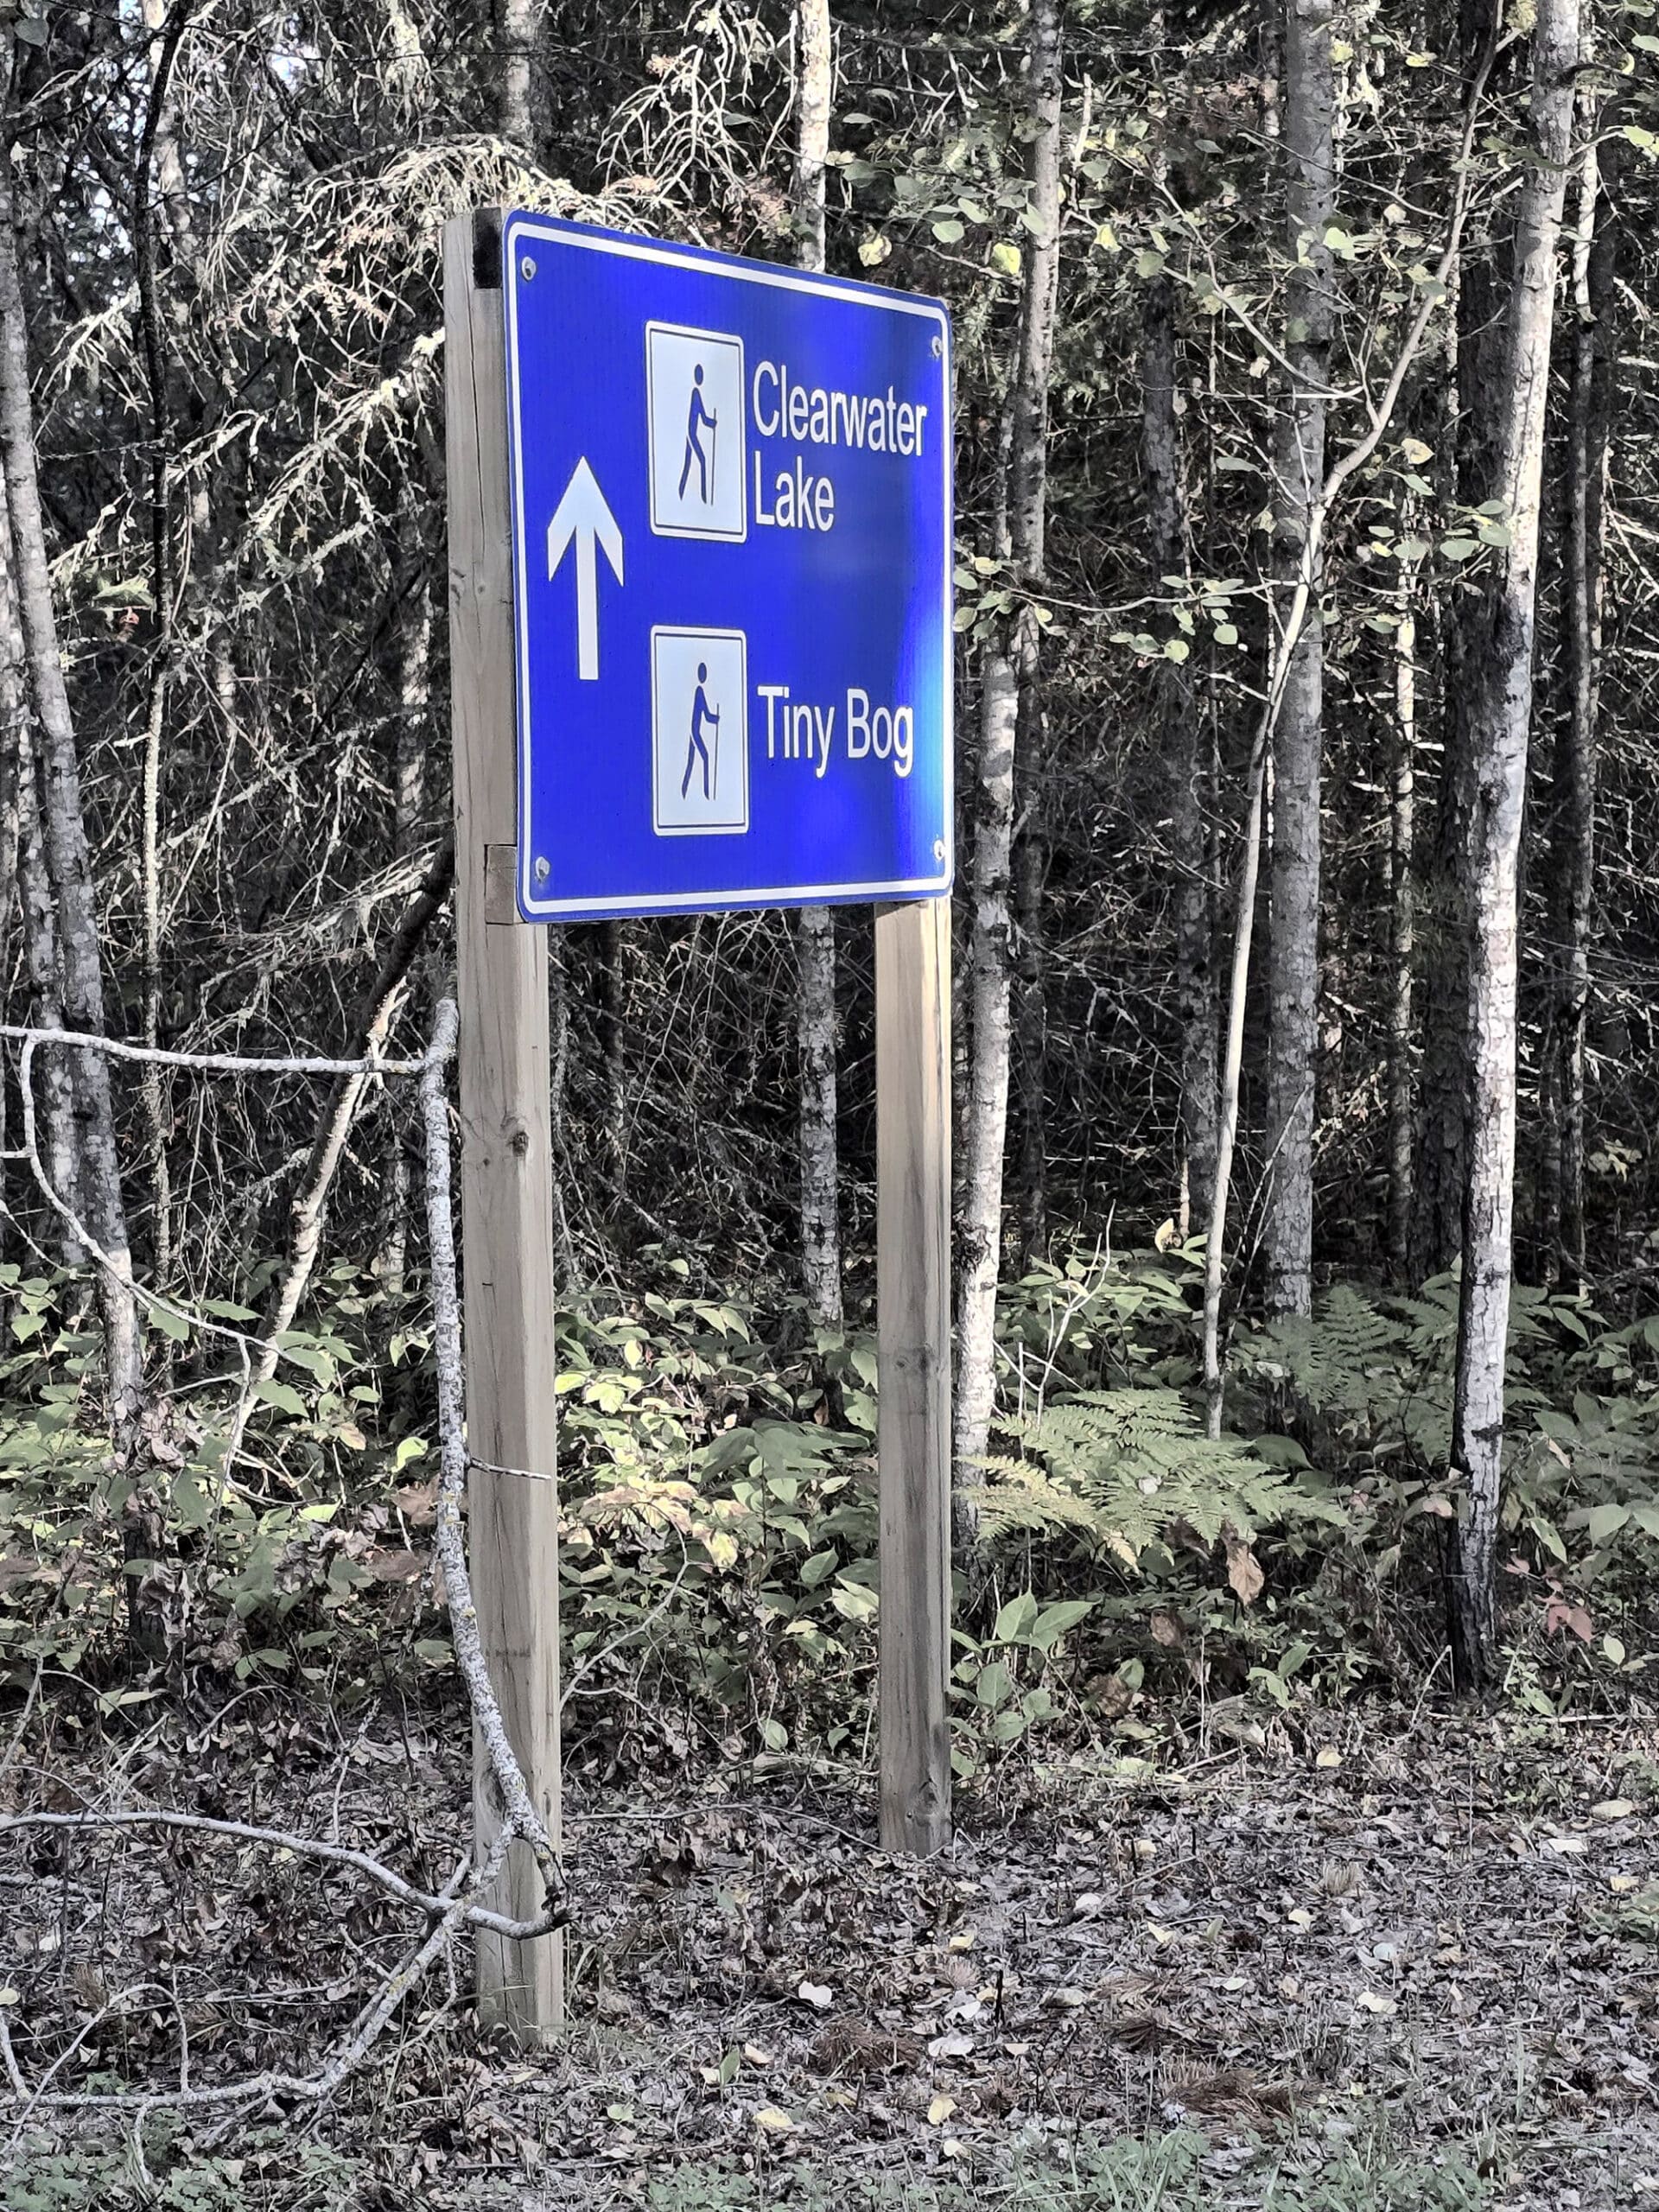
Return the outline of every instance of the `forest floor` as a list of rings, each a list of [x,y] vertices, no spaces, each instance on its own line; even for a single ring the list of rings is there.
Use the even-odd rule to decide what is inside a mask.
[[[0,1848],[0,1991],[22,2072],[33,2084],[79,2035],[53,2088],[154,2088],[144,2131],[37,2107],[0,2153],[0,2203],[12,2211],[164,2203],[196,2212],[498,2211],[625,2204],[867,2203],[995,2201],[1025,2160],[1062,2172],[1083,2145],[1127,2137],[1187,2143],[1194,2196],[1102,2186],[1088,2203],[1310,2207],[1659,2208],[1659,1729],[1629,1717],[1567,1723],[1355,1710],[1203,1741],[1153,1763],[1096,1751],[1002,1770],[992,1789],[965,1797],[954,1850],[919,1863],[873,1849],[869,1790],[777,1763],[697,1772],[580,1761],[569,1797],[571,2037],[543,2060],[480,2045],[457,1986],[418,1991],[364,2072],[327,2111],[168,2109],[185,2029],[196,2084],[276,2063],[304,2073],[412,1934],[410,1916],[365,1897],[353,1878],[196,1836],[13,1835]],[[260,1692],[194,1726],[174,1713],[121,1741],[39,1714],[0,1779],[0,1807],[163,1804],[337,1835],[382,1853],[416,1878],[443,1879],[461,1847],[467,1763],[460,1713],[382,1701],[346,1734],[325,1710]],[[1398,2194],[1344,2191],[1339,2177],[1388,2170]]]

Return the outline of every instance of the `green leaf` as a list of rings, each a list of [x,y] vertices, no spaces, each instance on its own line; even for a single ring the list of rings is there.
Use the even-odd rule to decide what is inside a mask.
[[[955,219],[948,218],[935,222],[932,226],[932,234],[935,239],[943,245],[953,245],[960,242],[965,234],[963,223]]]
[[[1631,1517],[1630,1508],[1617,1503],[1604,1503],[1589,1510],[1585,1516],[1583,1524],[1591,1545],[1598,1547],[1607,1541],[1626,1526]]]
[[[1136,255],[1135,268],[1137,276],[1145,281],[1152,279],[1162,274],[1166,265],[1166,257],[1163,253],[1142,248]]]
[[[1051,1604],[1041,1611],[1027,1639],[1033,1647],[1045,1652],[1051,1650],[1062,1636],[1078,1624],[1095,1609],[1094,1599],[1077,1599]]]
[[[1000,1610],[993,1630],[992,1642],[1003,1643],[1020,1643],[1027,1640],[1038,1618],[1038,1605],[1034,1595],[1027,1591],[1004,1604]]]
[[[175,1343],[183,1343],[189,1338],[193,1325],[189,1318],[159,1305],[149,1308],[149,1319],[156,1329]]]
[[[1460,562],[1469,558],[1479,550],[1479,543],[1477,539],[1465,537],[1452,536],[1440,540],[1440,550],[1444,556],[1451,560]]]
[[[1006,1662],[997,1661],[982,1669],[976,1685],[976,1695],[979,1705],[988,1709],[995,1709],[1005,1701],[1012,1687],[1012,1677]]]
[[[870,1620],[877,1612],[879,1601],[876,1592],[858,1585],[839,1580],[830,1592],[831,1601],[836,1611],[850,1622],[860,1623]]]
[[[300,1393],[290,1385],[269,1378],[259,1384],[255,1394],[257,1398],[277,1409],[302,1419],[308,1408]]]
[[[1021,273],[1022,258],[1020,248],[1009,241],[997,241],[992,245],[988,257],[990,266],[1010,277],[1018,277]]]

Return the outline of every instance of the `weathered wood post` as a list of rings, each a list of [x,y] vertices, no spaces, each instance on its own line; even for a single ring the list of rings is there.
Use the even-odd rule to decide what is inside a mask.
[[[880,1526],[880,1837],[885,1848],[927,1853],[948,1844],[951,1829],[951,1783],[946,1695],[950,1616],[950,899],[943,898],[876,908],[876,1027]]]
[[[554,1365],[554,1268],[547,938],[517,923],[512,893],[516,819],[513,607],[499,219],[486,212],[454,219],[445,226],[446,411],[458,984],[461,1200],[467,1442],[475,1463],[469,1482],[469,1546],[481,1642],[515,1751],[550,1834],[559,1836],[560,1768]],[[534,2043],[552,2038],[563,2025],[563,1939],[517,1946],[481,1930],[476,1946],[480,2014]],[[531,1853],[515,1843],[490,1904],[518,1919],[532,1917],[543,1902]],[[474,1846],[481,1859],[501,1827],[501,1809],[486,1760],[474,1756]]]

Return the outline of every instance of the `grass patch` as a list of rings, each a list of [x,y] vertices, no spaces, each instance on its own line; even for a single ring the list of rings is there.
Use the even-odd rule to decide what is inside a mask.
[[[689,2167],[647,2186],[645,2199],[652,2212],[770,2212],[773,2206],[800,2212],[1480,2212],[1489,2201],[1488,2185],[1461,2152],[1398,2153],[1382,2140],[1306,2136],[1285,2144],[1248,2143],[1214,2148],[1202,2134],[1182,2131],[1150,2138],[1081,2139],[1069,2155],[1020,2158],[1002,2175],[956,2179],[849,2172],[798,2164],[761,2177]]]

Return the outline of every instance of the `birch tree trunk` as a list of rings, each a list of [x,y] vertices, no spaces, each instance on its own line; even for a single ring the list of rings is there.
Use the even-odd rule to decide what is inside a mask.
[[[1011,886],[1016,746],[1023,732],[1028,741],[1039,724],[1039,624],[1029,602],[1012,614],[987,651],[982,684],[981,745],[975,804],[972,927],[969,958],[973,1058],[964,1148],[964,1264],[959,1289],[954,1446],[957,1544],[973,1542],[978,1524],[975,1500],[995,1398],[995,1313],[1001,1255],[1004,1165],[1009,1075],[1012,963]],[[1029,239],[1025,251],[1017,368],[1010,399],[1007,512],[1010,555],[1017,578],[1028,590],[1039,587],[1044,575],[1048,396],[1058,270],[1061,157],[1062,0],[1032,0],[1028,87]]]
[[[500,19],[502,67],[499,115],[501,137],[534,160],[540,154],[540,99],[536,66],[544,0],[502,0]]]
[[[1302,627],[1290,653],[1273,747],[1267,1132],[1270,1187],[1264,1223],[1267,1304],[1271,1312],[1306,1314],[1311,1307],[1319,898],[1324,641],[1319,604],[1321,561],[1311,569]],[[1332,257],[1324,238],[1335,217],[1331,0],[1285,0],[1283,141],[1286,168],[1287,248],[1294,265],[1287,292],[1287,355],[1292,378],[1275,434],[1274,505],[1280,620],[1313,553],[1313,515],[1324,483],[1328,359],[1332,327]]]
[[[1044,1248],[1047,1235],[1047,993],[1043,918],[1048,857],[1042,782],[1036,761],[1043,748],[1043,721],[1040,702],[1034,693],[1027,702],[1036,726],[1017,736],[1017,763],[1031,768],[1021,795],[1017,792],[1014,836],[1014,957],[1020,1144],[1017,1273],[1022,1276]]]
[[[1401,1284],[1407,1279],[1415,1141],[1413,1051],[1416,679],[1415,569],[1413,564],[1402,564],[1397,594],[1394,650],[1394,710],[1389,785],[1389,905],[1390,971],[1387,1020],[1387,1118],[1389,1164],[1387,1254],[1391,1279]]]
[[[1557,749],[1555,805],[1549,860],[1550,969],[1555,980],[1546,1042],[1539,1228],[1546,1279],[1582,1282],[1586,1268],[1583,1192],[1585,1141],[1585,1031],[1589,998],[1589,950],[1593,905],[1607,469],[1618,378],[1617,294],[1618,248],[1618,169],[1620,140],[1609,133],[1588,144],[1581,158],[1580,213],[1574,257],[1575,327],[1567,436],[1568,518],[1564,615],[1569,712]],[[1595,106],[1586,102],[1586,122],[1593,126]]]
[[[1500,382],[1491,391],[1465,396],[1493,414],[1498,473],[1493,496],[1504,500],[1510,541],[1471,592],[1464,611],[1465,691],[1462,703],[1471,783],[1467,855],[1472,906],[1465,1076],[1467,1163],[1451,1462],[1465,1486],[1464,1514],[1449,1545],[1449,1613],[1455,1681],[1465,1693],[1479,1690],[1495,1670],[1497,1555],[1501,1497],[1516,1127],[1517,880],[1531,713],[1540,498],[1560,229],[1570,145],[1579,43],[1579,0],[1538,0],[1532,45],[1532,130],[1535,158],[1522,170]]]
[[[16,586],[32,687],[44,778],[43,844],[56,911],[65,1022],[96,1034],[105,1030],[104,983],[90,859],[82,810],[79,766],[58,634],[36,467],[25,310],[20,282],[9,161],[0,184],[0,439]],[[143,1357],[107,1063],[102,1052],[77,1052],[73,1073],[78,1177],[83,1217],[107,1262],[98,1270],[109,1415],[118,1449],[125,1452],[134,1438],[143,1405]]]
[[[1158,697],[1154,711],[1168,767],[1172,856],[1174,872],[1174,957],[1180,1057],[1180,1198],[1178,1211],[1184,1238],[1193,1219],[1207,1223],[1213,1200],[1216,1161],[1217,1058],[1210,842],[1207,817],[1209,740],[1190,661],[1165,659],[1154,670]],[[1173,285],[1168,276],[1158,276],[1147,288],[1143,307],[1141,460],[1147,500],[1151,590],[1166,589],[1160,580],[1190,573],[1190,529],[1179,416]]]
[[[839,1198],[837,1044],[836,1013],[836,952],[833,909],[818,906],[800,910],[795,928],[798,963],[798,1036],[800,1076],[799,1129],[801,1234],[804,1286],[811,1319],[821,1328],[840,1330],[843,1319]],[[825,176],[832,99],[832,35],[829,0],[796,0],[798,143],[793,186],[798,262],[802,268],[822,272],[825,257]]]

